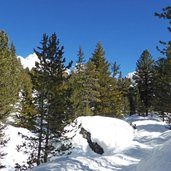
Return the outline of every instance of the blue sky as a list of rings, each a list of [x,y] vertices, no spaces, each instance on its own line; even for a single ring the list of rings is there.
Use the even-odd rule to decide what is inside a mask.
[[[85,55],[85,59],[88,60],[93,52],[98,41],[101,41],[106,53],[106,59],[111,63],[116,62],[121,65],[121,69],[124,75],[135,70],[137,60],[140,56],[143,50],[148,49],[156,60],[160,55],[155,46],[159,45],[158,41],[161,40],[169,41],[170,35],[167,29],[168,23],[155,17],[154,16],[154,12],[160,12],[162,8],[171,5],[171,0],[0,0],[0,29],[5,30],[8,34],[11,42],[14,42],[17,50],[17,55],[25,57],[34,52],[33,49],[40,45],[43,33],[50,35],[55,32],[56,32],[61,44],[65,47],[65,51],[64,55],[67,61],[73,60],[75,62],[77,58],[78,47],[82,47]]]

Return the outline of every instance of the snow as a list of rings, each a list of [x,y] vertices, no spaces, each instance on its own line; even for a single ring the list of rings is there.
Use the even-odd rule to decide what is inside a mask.
[[[80,125],[89,132],[91,133],[91,138],[93,142],[97,142],[104,150],[104,155],[108,155],[127,147],[128,147],[132,140],[134,135],[133,134],[133,130],[131,126],[126,122],[120,119],[106,117],[98,116],[88,116],[84,117],[79,117],[77,120],[77,124]],[[79,147],[81,146],[81,149],[83,149],[83,152],[89,152],[88,144],[79,132],[81,131],[79,130],[78,130],[73,140],[74,146]]]
[[[135,71],[128,73],[126,77],[127,78],[133,80],[133,76],[135,75]]]
[[[18,59],[20,59],[21,63],[22,64],[24,68],[29,68],[30,71],[34,66],[35,68],[35,62],[38,62],[39,60],[36,54],[34,53],[29,55],[25,58],[21,56],[18,56]]]
[[[7,154],[6,155],[4,159],[3,158],[2,162],[4,166],[5,164],[6,168],[1,170],[13,171],[16,163],[19,163],[21,165],[25,163],[23,162],[28,160],[27,159],[28,155],[23,152],[18,152],[17,149],[17,145],[22,145],[24,143],[24,139],[18,134],[20,133],[24,135],[31,136],[31,134],[27,129],[21,128],[18,127],[18,128],[8,125],[5,129],[5,136],[8,141],[6,145],[7,146],[3,148],[3,152]]]
[[[171,139],[171,131],[166,128],[164,123],[156,116],[142,117],[137,115],[133,115],[135,116],[128,117],[123,120],[112,118],[97,116],[91,117],[81,117],[77,118],[77,122],[71,126],[71,125],[65,128],[72,131],[68,133],[68,136],[74,136],[72,143],[75,147],[70,155],[65,155],[52,158],[49,162],[41,165],[32,169],[32,171],[76,171],[74,170],[83,171],[148,171],[168,171],[171,167],[171,145],[170,147]],[[15,162],[21,162],[26,159],[26,155],[20,152],[17,152],[15,146],[23,141],[18,135],[18,131],[28,134],[30,133],[22,128],[17,128],[9,126],[6,131],[6,135],[11,138],[11,139],[6,148],[6,152],[9,154],[5,157],[4,162],[9,166],[3,171],[14,171],[13,167]],[[91,137],[93,142],[97,142],[104,150],[104,154],[101,155],[94,153],[88,145],[87,140],[79,133],[81,128],[82,127],[91,133]],[[133,130],[129,123],[136,124],[137,129]],[[78,126],[81,124],[81,127]]]
[[[137,167],[137,171],[145,171],[149,170],[160,171],[168,171],[169,168],[171,168],[171,139],[170,139],[163,144],[155,148],[153,152],[147,157],[141,161],[140,162]],[[169,131],[167,136],[171,137],[170,136],[170,131]]]

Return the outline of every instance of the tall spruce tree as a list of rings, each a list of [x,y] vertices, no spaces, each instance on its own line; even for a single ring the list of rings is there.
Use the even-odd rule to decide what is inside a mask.
[[[94,110],[95,114],[99,115],[108,115],[110,113],[111,115],[110,106],[110,101],[109,97],[110,91],[110,80],[109,63],[106,61],[105,56],[105,52],[101,43],[102,42],[98,42],[90,60],[92,61],[96,68],[96,72],[98,73],[98,78],[100,87],[99,88],[100,97],[100,101],[96,103],[95,102]]]
[[[76,117],[84,115],[94,115],[94,103],[98,101],[99,96],[99,92],[98,91],[99,85],[97,76],[96,69],[95,65],[90,61],[89,60],[86,64],[82,62],[84,61],[83,53],[82,49],[79,49],[77,65],[76,64],[76,69],[72,74],[70,81],[71,82],[72,92],[71,98],[73,109],[73,113],[75,114],[75,118]]]
[[[150,51],[145,50],[141,55],[136,64],[136,71],[134,79],[137,84],[138,90],[140,94],[140,99],[141,103],[143,106],[141,109],[141,113],[145,113],[146,116],[148,116],[149,111],[152,106],[152,102],[154,97],[154,92],[153,88],[154,80],[154,61],[152,57],[149,52]]]
[[[38,139],[38,143],[36,161],[38,166],[42,162],[47,162],[49,156],[54,149],[53,145],[53,141],[58,140],[61,135],[61,132],[66,124],[67,120],[69,116],[67,102],[66,85],[65,83],[67,79],[65,73],[67,69],[71,66],[71,62],[66,68],[65,64],[65,58],[63,58],[63,53],[64,47],[59,47],[59,41],[55,33],[49,37],[45,34],[43,35],[43,39],[41,43],[41,47],[38,47],[38,50],[34,50],[40,61],[36,63],[36,68],[32,72],[32,76],[33,86],[35,93],[35,103],[38,113],[37,117],[38,117],[37,127]]]
[[[94,51],[90,60],[94,64],[96,69],[96,73],[98,73],[98,77],[99,87],[98,92],[99,90],[99,101],[95,102],[94,105],[94,114],[98,115],[111,116],[117,116],[117,117],[122,113],[122,109],[121,96],[122,96],[116,84],[116,82],[115,78],[111,78],[110,76],[109,65],[108,61],[105,58],[105,52],[101,43],[99,43],[101,42],[97,43],[96,48]]]

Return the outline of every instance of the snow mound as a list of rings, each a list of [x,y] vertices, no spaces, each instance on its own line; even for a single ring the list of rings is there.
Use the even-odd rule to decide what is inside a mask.
[[[75,122],[77,123],[76,127],[82,126],[76,131],[74,138],[73,139],[73,145],[76,149],[77,152],[90,153],[92,153],[92,150],[90,149],[86,139],[80,134],[80,129],[83,128],[91,134],[91,138],[92,142],[95,142],[102,147],[104,151],[104,155],[108,155],[117,152],[126,148],[130,145],[134,136],[133,128],[126,122],[122,120],[114,118],[109,117],[95,116],[85,116],[77,118]]]
[[[29,68],[30,71],[34,66],[35,68],[35,62],[38,62],[39,60],[36,54],[34,53],[29,55],[25,58],[21,57],[23,56],[18,56],[18,59],[20,59],[21,63],[22,64],[24,68]]]
[[[149,156],[144,159],[140,161],[137,167],[137,171],[148,171],[146,170],[153,171],[151,170],[158,171],[168,171],[171,166],[171,152],[170,154],[171,148],[171,143],[170,130],[167,134],[163,134],[163,137],[161,136],[163,138],[170,137],[168,138],[170,139],[161,145],[157,147],[155,147],[153,151]]]

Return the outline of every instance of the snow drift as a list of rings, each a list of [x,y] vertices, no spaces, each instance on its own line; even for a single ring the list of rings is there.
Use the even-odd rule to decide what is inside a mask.
[[[141,160],[137,167],[137,171],[148,171],[146,170],[153,171],[166,171],[170,170],[171,166],[171,142],[170,131],[168,133],[169,140],[164,143],[163,144],[159,146],[154,148],[153,152],[147,157],[145,159]]]

